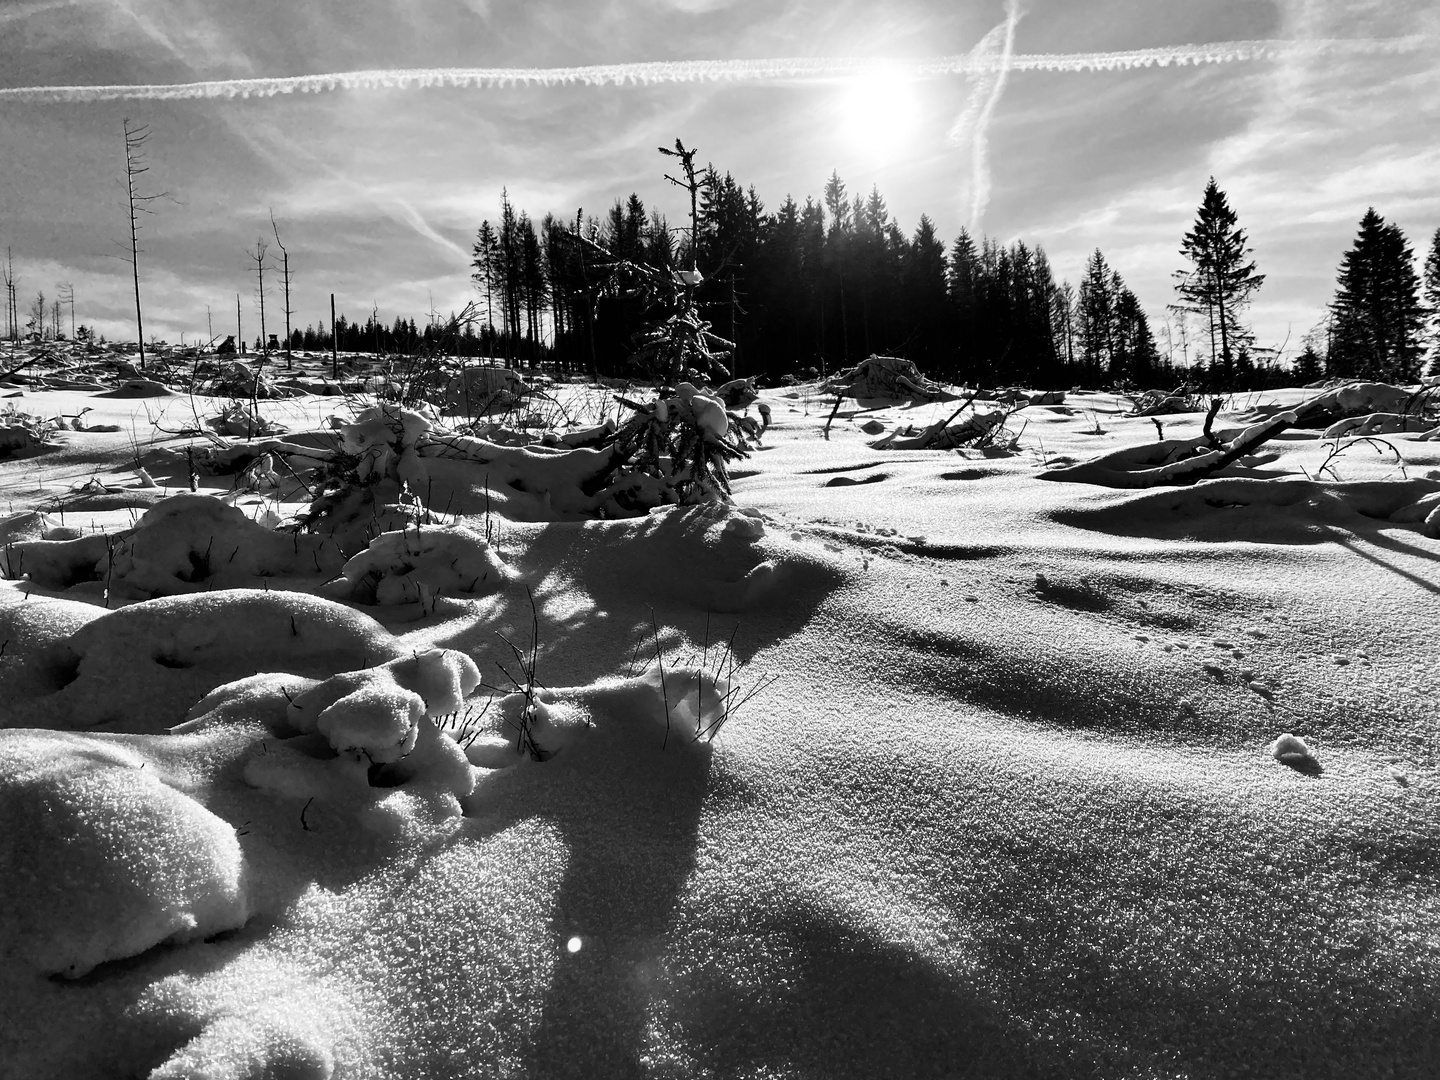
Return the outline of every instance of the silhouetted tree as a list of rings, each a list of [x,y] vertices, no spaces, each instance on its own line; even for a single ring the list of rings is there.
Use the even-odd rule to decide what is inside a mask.
[[[142,311],[138,267],[138,256],[142,250],[137,246],[141,228],[139,214],[154,214],[149,204],[159,199],[169,197],[169,192],[141,194],[138,184],[141,176],[149,171],[144,152],[150,133],[147,126],[132,127],[128,117],[123,120],[125,160],[130,236],[130,255],[135,297],[139,367],[143,371],[146,366]]]
[[[1227,377],[1233,372],[1236,353],[1254,339],[1239,320],[1239,314],[1263,283],[1264,275],[1256,273],[1256,263],[1247,259],[1251,253],[1244,231],[1237,227],[1237,215],[1229,206],[1226,197],[1212,176],[1205,187],[1194,227],[1184,236],[1181,253],[1194,264],[1192,270],[1177,272],[1177,288],[1182,309],[1202,315],[1207,323],[1211,345],[1212,366],[1218,364]]]
[[[1116,352],[1115,331],[1118,276],[1110,268],[1098,247],[1087,262],[1084,277],[1079,288],[1077,303],[1080,356],[1083,373],[1088,380],[1098,381],[1103,374],[1111,372]]]
[[[1428,370],[1429,375],[1440,375],[1440,228],[1436,228],[1423,268],[1423,299],[1427,311],[1431,360]]]
[[[1335,317],[1326,370],[1332,375],[1409,382],[1418,377],[1423,312],[1412,250],[1398,225],[1388,224],[1370,207],[1361,221],[1358,237],[1344,256],[1338,274],[1336,295],[1330,307]]]
[[[472,248],[471,278],[478,290],[482,288],[485,300],[486,324],[491,340],[495,335],[493,312],[494,287],[497,282],[499,269],[499,242],[495,231],[490,222],[485,219],[478,229],[476,241]]]

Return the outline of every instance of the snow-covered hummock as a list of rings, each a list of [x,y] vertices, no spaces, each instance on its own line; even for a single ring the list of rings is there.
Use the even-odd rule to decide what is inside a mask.
[[[286,578],[302,576],[313,589],[314,578],[332,575],[341,563],[341,553],[333,542],[321,536],[279,533],[256,523],[238,508],[206,495],[181,493],[159,502],[140,518],[131,534],[115,539],[111,549],[93,563],[93,579],[104,583],[114,596],[132,600],[219,589],[253,587],[265,579],[276,579],[276,587],[284,587]],[[84,538],[76,544],[94,541]]]
[[[1363,416],[1378,412],[1401,412],[1415,397],[1415,388],[1365,381],[1360,381],[1341,385],[1315,395],[1302,403],[1298,410],[1302,420],[1310,416],[1336,414],[1349,417]]]
[[[1314,768],[1318,767],[1318,759],[1309,744],[1302,738],[1287,731],[1275,739],[1268,748],[1272,756],[1280,763],[1299,769]]]
[[[353,599],[364,603],[369,597],[360,595],[363,583],[373,587],[373,601],[380,606],[418,602],[432,604],[436,595],[484,595],[503,587],[507,580],[506,569],[489,544],[477,533],[466,525],[421,526],[382,533],[369,543],[369,547],[346,562],[339,578],[323,587],[326,594],[338,599]]]
[[[367,668],[338,674],[293,697],[286,717],[298,732],[332,729],[346,733],[338,737],[352,740],[342,744],[331,738],[335,750],[358,750],[376,760],[395,760],[404,753],[394,753],[392,734],[405,731],[419,715],[435,718],[459,711],[465,699],[481,681],[478,669],[469,657],[455,650],[430,650]],[[362,706],[367,716],[376,713],[371,703],[384,700],[394,706],[396,723],[383,729],[385,735],[375,742],[351,739],[350,728],[334,716],[327,722],[325,716],[333,708],[345,701]],[[363,730],[368,720],[355,724],[356,730]]]
[[[249,590],[181,594],[103,612],[36,655],[27,656],[18,643],[16,661],[37,665],[48,678],[43,692],[31,699],[0,702],[0,713],[9,723],[71,728],[103,727],[106,731],[157,732],[182,721],[191,706],[216,686],[258,672],[286,672],[305,677],[324,676],[404,655],[410,651],[376,621],[344,605],[309,594]]]
[[[1374,412],[1361,416],[1347,417],[1332,424],[1323,431],[1324,438],[1360,437],[1412,432],[1427,432],[1436,426],[1420,415],[1388,412]]]
[[[43,974],[81,977],[106,961],[138,955],[160,943],[191,941],[243,926],[249,917],[248,868],[235,828],[191,796],[184,769],[172,770],[143,754],[143,746],[119,737],[22,730],[0,733],[0,881],[4,881],[4,902],[0,906],[0,965],[23,964]],[[202,757],[208,750],[204,737],[190,737],[188,747],[171,747]]]
[[[339,424],[337,428],[344,452],[359,457],[358,472],[362,483],[374,476],[384,477],[392,471],[416,493],[425,493],[427,475],[417,455],[417,444],[432,428],[432,421],[418,410],[392,404],[382,404],[363,409],[352,422]]]

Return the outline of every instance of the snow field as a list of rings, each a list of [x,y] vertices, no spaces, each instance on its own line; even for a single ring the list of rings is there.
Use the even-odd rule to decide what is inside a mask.
[[[1406,465],[1359,446],[1334,462],[1343,480],[1313,478],[1327,452],[1312,436],[1276,439],[1258,474],[1141,492],[1039,481],[1034,474],[1156,439],[1155,427],[1101,394],[1077,400],[1102,415],[1035,405],[1017,455],[873,449],[861,425],[926,428],[951,411],[944,405],[837,414],[828,442],[818,434],[830,410],[769,391],[774,425],[735,481],[738,509],[671,508],[632,520],[563,520],[582,505],[560,455],[482,446],[422,459],[431,491],[468,493],[461,523],[380,530],[368,509],[336,544],[355,564],[332,580],[351,605],[278,588],[187,593],[107,610],[71,599],[87,584],[0,586],[7,733],[0,740],[0,808],[23,826],[41,805],[80,861],[80,878],[39,876],[0,942],[50,944],[0,970],[0,996],[15,1024],[0,1040],[0,1076],[825,1075],[1428,1076],[1437,1029],[1430,1003],[1440,985],[1433,646],[1435,538],[1422,527],[1440,451],[1409,433],[1392,435]],[[448,602],[360,603],[349,582],[446,573],[432,554],[497,566],[493,580]],[[47,866],[29,826],[7,830],[6,866]],[[486,488],[509,511],[493,544],[481,538]],[[1194,444],[1200,417],[1165,417],[1165,435]],[[99,721],[135,735],[30,730]],[[79,982],[40,976],[78,961],[98,964]],[[536,495],[549,468],[569,509]],[[544,755],[517,750],[522,728]]]

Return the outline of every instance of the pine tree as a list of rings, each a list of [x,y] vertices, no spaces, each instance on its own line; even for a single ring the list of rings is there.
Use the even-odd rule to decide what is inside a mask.
[[[1053,346],[1058,361],[1067,372],[1073,371],[1076,363],[1078,342],[1077,318],[1078,302],[1075,288],[1067,279],[1053,291],[1051,298],[1051,321]]]
[[[1115,312],[1118,276],[1110,268],[1101,251],[1097,248],[1088,261],[1077,299],[1078,335],[1081,361],[1086,379],[1092,383],[1098,383],[1105,373],[1110,372],[1115,354]]]
[[[1114,275],[1118,290],[1113,314],[1115,321],[1115,350],[1112,356],[1110,373],[1113,379],[1141,387],[1152,386],[1159,363],[1159,356],[1148,320],[1135,294],[1121,283],[1118,275]]]
[[[523,265],[523,247],[516,210],[508,198],[508,189],[502,187],[501,224],[499,235],[499,254],[500,258],[498,280],[502,294],[507,358],[514,358],[514,345],[520,334],[520,315],[522,303]]]
[[[968,231],[962,227],[951,248],[948,270],[949,294],[954,315],[959,364],[953,373],[956,378],[980,380],[987,377],[986,363],[978,346],[983,329],[985,302],[983,289],[985,275],[977,249]]]
[[[1323,362],[1313,343],[1307,340],[1301,352],[1296,358],[1292,365],[1291,374],[1292,380],[1297,384],[1303,386],[1320,379],[1323,369]]]
[[[476,241],[472,249],[473,258],[471,264],[474,271],[470,277],[479,289],[483,287],[485,299],[486,321],[489,339],[493,340],[495,333],[493,314],[493,292],[498,280],[497,275],[499,267],[499,242],[495,231],[489,220],[484,220],[479,228]]]
[[[1424,264],[1423,275],[1423,297],[1428,316],[1429,330],[1428,334],[1431,359],[1427,374],[1431,376],[1440,375],[1440,228],[1437,228],[1432,238],[1431,245]]]
[[[528,214],[522,211],[516,224],[520,239],[521,285],[526,312],[526,333],[531,369],[535,366],[541,334],[540,323],[546,304],[546,269],[540,242],[533,223]]]
[[[1236,353],[1253,341],[1253,335],[1239,322],[1239,314],[1264,282],[1264,276],[1255,272],[1255,263],[1246,259],[1251,253],[1244,231],[1237,227],[1237,215],[1229,206],[1226,196],[1211,177],[1205,189],[1194,227],[1184,236],[1181,253],[1194,264],[1194,269],[1177,273],[1177,291],[1181,300],[1179,307],[1203,316],[1209,326],[1212,368],[1218,364],[1226,379],[1233,373]]]
[[[901,292],[910,334],[915,337],[916,351],[923,360],[932,361],[939,358],[939,353],[946,336],[947,323],[946,270],[945,248],[928,216],[922,214],[903,261],[903,282]]]
[[[1421,303],[1413,253],[1402,231],[1369,208],[1361,221],[1359,233],[1351,249],[1345,253],[1337,277],[1337,291],[1331,306],[1335,318],[1327,365],[1328,374],[1400,382],[1411,382],[1418,376],[1424,308]]]

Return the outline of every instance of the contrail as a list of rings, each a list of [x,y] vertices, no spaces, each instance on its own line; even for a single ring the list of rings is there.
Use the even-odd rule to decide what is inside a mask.
[[[988,159],[988,131],[995,108],[1003,91],[1013,55],[1013,44],[1020,13],[1016,0],[1006,0],[1006,21],[984,37],[969,56],[981,74],[973,76],[973,87],[965,107],[949,133],[949,140],[956,145],[968,144],[971,162],[971,182],[969,223],[972,231],[978,231],[981,219],[988,204],[991,186]]]
[[[891,77],[922,79],[1032,71],[1071,73],[1120,71],[1138,68],[1267,61],[1291,58],[1393,55],[1434,47],[1434,40],[1424,34],[1396,38],[1240,41],[1111,52],[1043,54],[966,54],[928,58],[883,59],[855,57],[693,61],[664,61],[557,68],[434,68],[369,70],[284,77],[217,80],[170,84],[41,86],[0,88],[0,101],[79,103],[115,100],[193,100],[273,97],[278,95],[356,90],[442,88],[469,89],[693,83],[816,82],[847,80],[881,71]]]

